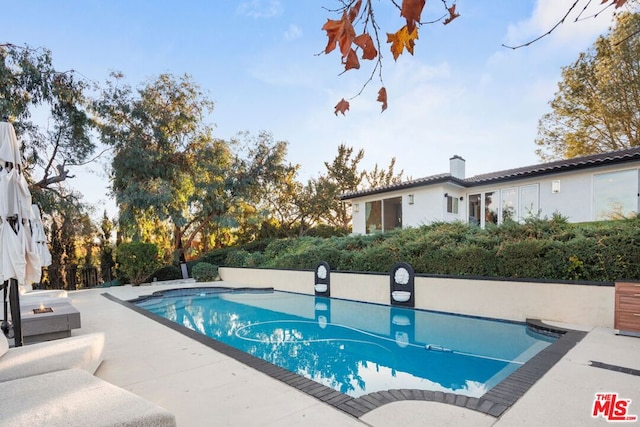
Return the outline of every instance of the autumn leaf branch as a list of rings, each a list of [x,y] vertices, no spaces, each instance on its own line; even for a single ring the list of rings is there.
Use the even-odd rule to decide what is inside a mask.
[[[514,46],[502,44],[503,47],[514,50],[529,46],[553,33],[559,26],[563,24],[569,15],[576,7],[581,0],[575,0],[574,2],[561,19],[545,33],[523,44]],[[587,17],[581,17],[592,1],[589,0],[575,19],[574,22],[576,22],[590,18],[594,18],[598,16],[607,9],[613,5],[617,9],[623,6],[628,0],[601,0],[600,4],[607,4],[604,8],[591,16]]]
[[[342,1],[342,7],[333,11],[342,15],[340,19],[328,19],[321,29],[327,33],[328,42],[323,53],[328,54],[338,48],[341,55],[341,64],[345,66],[340,76],[350,70],[360,68],[360,60],[366,60],[375,61],[371,74],[365,82],[359,92],[350,99],[360,96],[377,73],[382,86],[378,91],[377,102],[381,102],[382,112],[388,108],[387,91],[384,85],[382,75],[382,47],[378,25],[375,18],[372,0],[366,0],[363,8],[363,0],[354,0],[348,2]],[[391,44],[390,49],[395,61],[405,50],[413,55],[415,42],[418,38],[418,27],[426,23],[420,21],[426,0],[402,0],[400,5],[394,0],[389,0],[400,11],[400,15],[407,23],[394,33],[387,33],[387,43]],[[446,0],[442,0],[447,13],[431,23],[442,21],[445,26],[460,16],[456,11],[456,5],[448,6]],[[342,98],[335,107],[335,114],[341,113],[345,115],[350,106],[349,101]],[[357,35],[354,25],[362,27],[362,31]]]

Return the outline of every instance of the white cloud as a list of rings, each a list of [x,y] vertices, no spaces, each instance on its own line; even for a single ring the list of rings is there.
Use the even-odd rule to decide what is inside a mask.
[[[249,1],[245,1],[240,4],[237,9],[237,13],[248,16],[255,19],[261,19],[270,18],[281,15],[283,11],[282,3],[278,0],[251,0]]]
[[[303,33],[301,28],[294,24],[290,24],[290,25],[286,32],[285,30],[284,37],[286,41],[291,41],[297,39],[301,37]]]

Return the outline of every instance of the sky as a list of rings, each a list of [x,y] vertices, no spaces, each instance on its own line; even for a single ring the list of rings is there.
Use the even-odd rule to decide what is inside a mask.
[[[23,2],[0,0],[3,17],[0,42],[50,49],[57,70],[74,70],[88,80],[102,84],[113,70],[124,73],[126,82],[136,88],[162,74],[189,75],[216,105],[207,121],[214,126],[215,137],[229,139],[246,130],[255,135],[269,130],[276,141],[288,141],[288,161],[299,165],[301,182],[325,172],[324,162],[333,161],[340,143],[365,152],[362,168],[386,167],[394,156],[397,170],[414,179],[449,171],[449,158],[457,154],[465,159],[467,176],[540,163],[535,153],[538,120],[547,112],[561,76],[561,67],[570,65],[612,24],[610,8],[595,18],[589,17],[601,10],[600,1],[593,1],[577,23],[574,19],[588,0],[581,0],[575,11],[553,33],[528,47],[512,50],[501,45],[521,45],[547,32],[566,12],[575,0],[457,0],[456,5],[460,17],[447,26],[438,23],[421,26],[413,57],[406,53],[394,61],[383,33],[397,31],[405,23],[389,0],[374,0],[383,46],[382,76],[388,95],[388,109],[382,113],[376,98],[381,84],[377,77],[356,97],[371,74],[373,65],[361,60],[362,68],[343,73],[337,50],[325,56],[326,34],[321,29],[327,19],[340,18],[333,10],[341,4],[336,0],[153,0],[32,0]],[[98,217],[106,208],[110,216],[116,215],[115,203],[108,195],[108,181],[102,165],[72,167],[70,185],[83,194],[86,201],[97,206]],[[445,14],[442,1],[428,0],[421,20],[434,20]],[[334,106],[342,98],[350,99],[351,107],[345,116],[334,114]]]

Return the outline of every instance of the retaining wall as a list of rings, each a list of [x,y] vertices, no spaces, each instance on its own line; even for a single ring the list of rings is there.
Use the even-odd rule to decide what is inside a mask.
[[[614,317],[614,284],[597,285],[591,284],[534,282],[503,280],[429,277],[415,276],[415,308],[519,321],[529,318],[591,326],[613,327]],[[274,289],[314,295],[314,271],[261,269],[220,267],[219,273],[226,286],[238,286],[273,287]],[[385,304],[390,304],[390,280],[388,275],[376,273],[337,272],[332,271],[330,275],[331,285],[331,297]]]

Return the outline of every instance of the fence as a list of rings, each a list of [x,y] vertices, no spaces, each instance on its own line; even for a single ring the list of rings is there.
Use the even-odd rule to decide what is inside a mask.
[[[62,266],[49,266],[43,270],[43,276],[41,282],[33,287],[37,289],[59,289],[74,290],[82,288],[89,288],[98,286],[105,282],[110,282],[113,276],[111,271],[107,271],[103,274],[100,268],[93,266],[80,266],[73,264]]]

